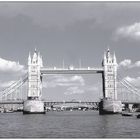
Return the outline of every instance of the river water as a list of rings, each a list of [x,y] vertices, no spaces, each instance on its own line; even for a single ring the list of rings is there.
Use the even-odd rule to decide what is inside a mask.
[[[48,112],[44,115],[45,114],[29,115],[23,115],[22,112],[14,113],[1,113],[0,116],[0,137],[3,138],[140,138],[140,119],[137,119],[135,116],[131,117],[126,117],[119,115],[108,115],[100,116],[97,111],[74,111],[68,112],[70,111],[66,111],[64,112]]]

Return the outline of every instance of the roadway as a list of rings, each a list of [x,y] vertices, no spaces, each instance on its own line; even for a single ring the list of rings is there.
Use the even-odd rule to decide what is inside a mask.
[[[79,104],[77,103],[82,104],[97,104],[100,102],[98,101],[88,101],[90,102],[82,101],[55,101],[57,102],[53,101],[42,101],[46,104],[53,104],[51,105],[58,104],[66,104],[71,103],[75,103]],[[0,104],[23,104],[24,101],[22,100],[9,100],[5,101],[0,101]],[[140,104],[140,101],[122,101],[122,104]]]

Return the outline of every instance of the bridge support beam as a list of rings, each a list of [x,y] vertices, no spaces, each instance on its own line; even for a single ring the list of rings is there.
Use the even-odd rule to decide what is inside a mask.
[[[28,62],[28,91],[27,100],[24,102],[23,107],[23,113],[29,113],[27,114],[34,113],[44,113],[45,111],[44,107],[44,103],[41,99],[42,93],[42,77],[40,72],[40,68],[43,66],[42,62],[42,58],[39,53],[36,52],[36,49],[33,55],[33,56],[32,60],[30,55],[29,53]]]
[[[104,53],[104,57],[102,65],[104,68],[104,70],[102,74],[103,82],[103,100],[102,98],[99,104],[99,114],[108,114],[121,113],[122,111],[122,105],[121,101],[118,101],[117,98],[117,79],[116,81],[117,77],[117,65],[115,53],[113,56],[110,54],[110,50],[108,49],[106,53]]]

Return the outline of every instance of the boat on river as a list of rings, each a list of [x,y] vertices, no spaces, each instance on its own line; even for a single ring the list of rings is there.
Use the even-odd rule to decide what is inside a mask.
[[[132,116],[133,116],[133,113],[129,112],[122,112],[122,116],[129,116],[127,117]]]
[[[138,118],[140,119],[140,114],[138,114],[137,117]]]
[[[14,110],[11,110],[5,109],[3,113],[14,113]]]

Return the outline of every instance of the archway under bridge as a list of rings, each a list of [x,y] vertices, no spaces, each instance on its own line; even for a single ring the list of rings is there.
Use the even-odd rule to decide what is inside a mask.
[[[104,52],[104,57],[102,63],[102,67],[100,68],[89,68],[91,67],[85,68],[76,68],[72,67],[68,68],[49,68],[43,67],[43,63],[42,58],[39,53],[35,50],[32,59],[29,53],[28,62],[28,90],[27,101],[24,102],[24,112],[27,113],[35,113],[44,112],[43,105],[41,101],[42,91],[42,79],[43,75],[50,74],[102,74],[103,95],[103,100],[101,101],[100,108],[100,112],[101,114],[108,113],[108,112],[111,113],[121,112],[121,102],[119,101],[117,101],[117,83],[116,79],[117,75],[117,63],[115,54],[113,55],[110,54],[110,50],[108,48],[107,52]],[[33,108],[33,111],[30,109]]]

